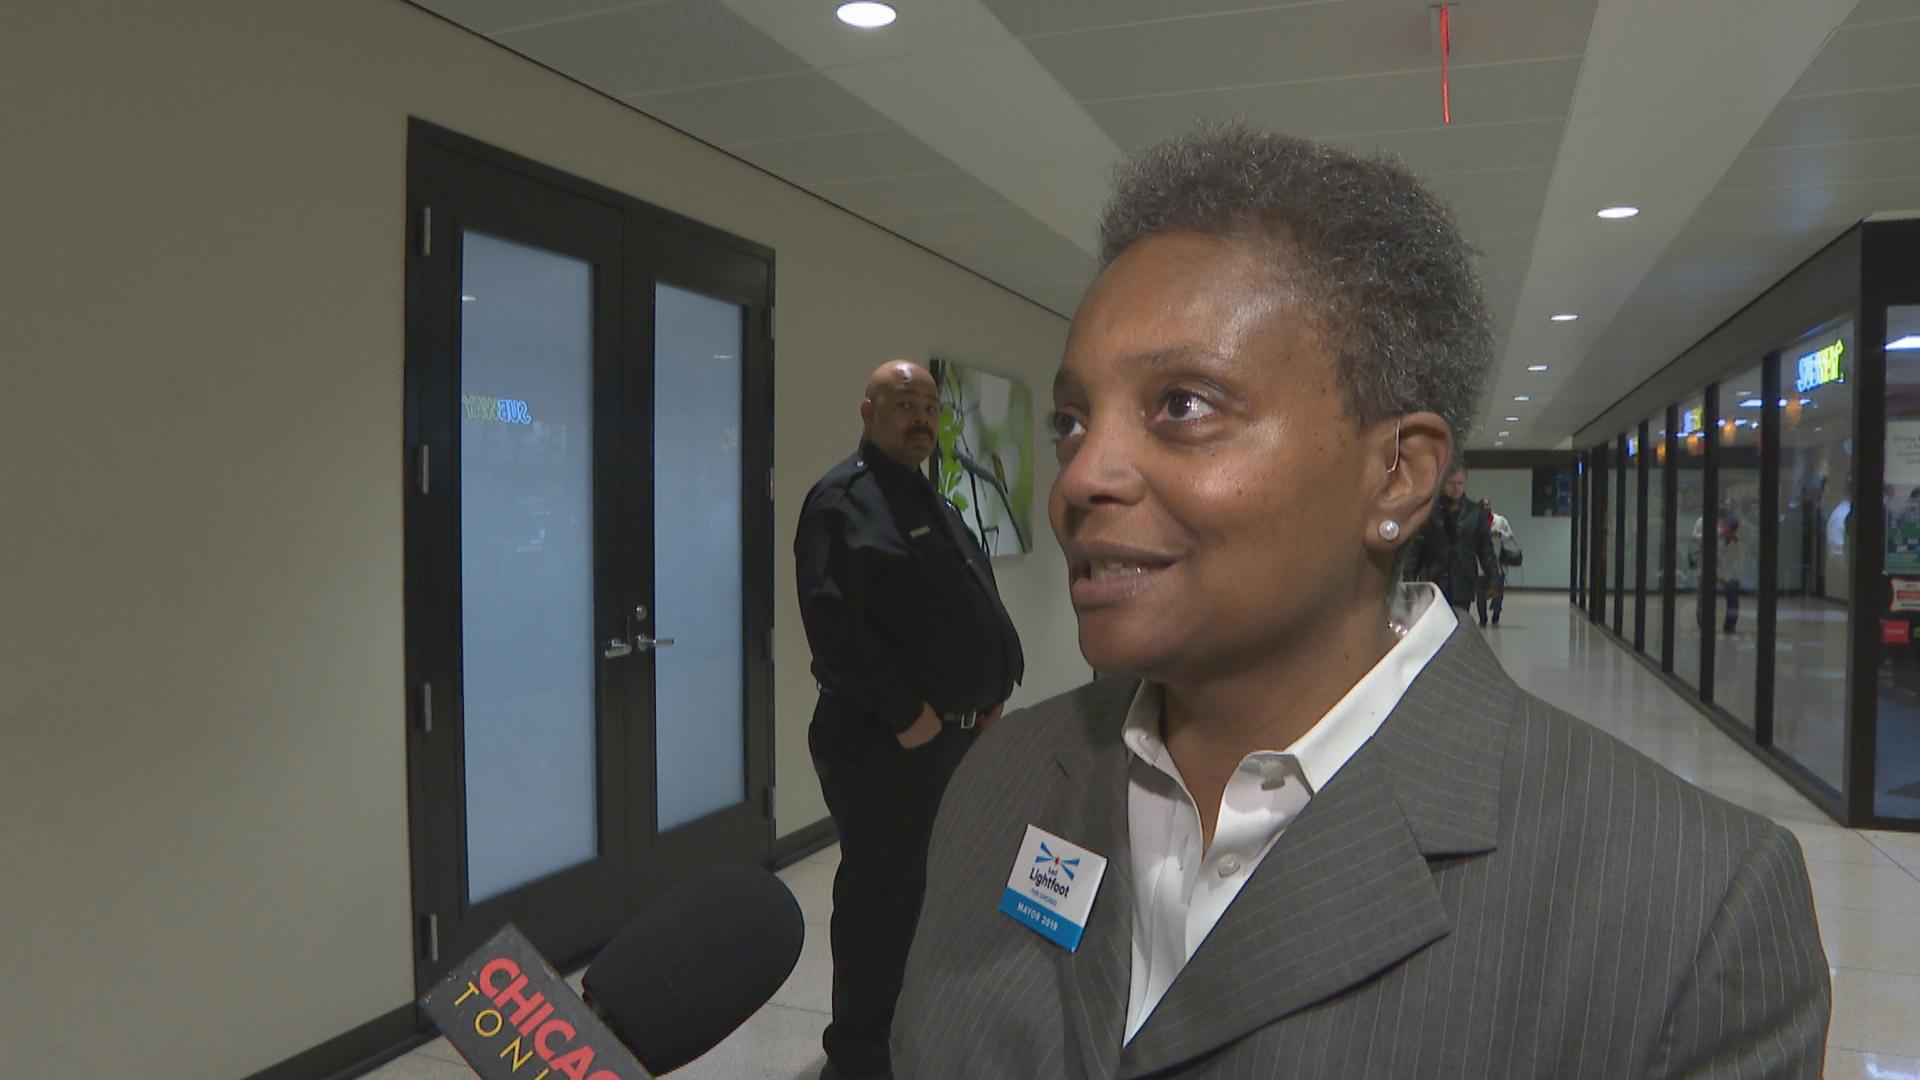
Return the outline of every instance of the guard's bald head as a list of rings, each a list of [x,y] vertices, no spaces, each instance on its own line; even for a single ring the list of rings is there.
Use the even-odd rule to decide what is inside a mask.
[[[894,360],[882,364],[874,370],[868,381],[865,393],[865,401],[879,403],[890,394],[923,386],[937,395],[933,378],[928,370],[912,361]]]
[[[908,361],[894,360],[880,365],[870,376],[860,410],[867,440],[888,457],[908,467],[917,469],[932,454],[939,426],[939,404],[937,383],[925,367]]]

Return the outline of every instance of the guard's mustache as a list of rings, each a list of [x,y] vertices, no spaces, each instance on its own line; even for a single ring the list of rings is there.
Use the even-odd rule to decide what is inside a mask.
[[[914,426],[908,430],[908,435],[924,435],[932,439],[934,433],[931,429],[923,426]]]

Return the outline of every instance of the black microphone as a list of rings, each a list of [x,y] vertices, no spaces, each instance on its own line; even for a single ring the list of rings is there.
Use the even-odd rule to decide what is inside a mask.
[[[676,885],[617,934],[588,967],[583,979],[588,1004],[646,1068],[658,1076],[704,1055],[760,1009],[781,987],[797,963],[805,933],[801,908],[784,883],[759,867],[737,864],[709,868]]]
[[[795,967],[805,932],[800,908],[787,887],[769,872],[744,864],[710,867],[673,887],[618,933],[592,962],[583,978],[587,1000],[581,1001],[511,923],[458,965],[422,1002],[425,1011],[480,1077],[490,1080],[521,1080],[525,1076],[595,1080],[644,1080],[683,1066],[716,1046],[766,1003]]]

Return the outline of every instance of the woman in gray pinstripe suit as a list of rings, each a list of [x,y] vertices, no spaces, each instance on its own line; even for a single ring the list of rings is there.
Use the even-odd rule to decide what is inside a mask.
[[[1404,542],[1420,528],[1474,409],[1492,354],[1488,317],[1469,254],[1443,206],[1401,166],[1238,127],[1214,127],[1152,147],[1125,165],[1102,223],[1102,273],[1076,313],[1055,389],[1059,474],[1049,500],[1088,662],[1109,677],[1003,720],[970,753],[945,797],[930,858],[927,895],[894,1028],[894,1071],[907,1078],[1207,1076],[1813,1076],[1821,1064],[1830,997],[1803,861],[1789,832],[1699,791],[1625,746],[1520,691],[1430,586],[1397,584]],[[1081,936],[1043,933],[1000,909],[1020,885],[1030,826],[1079,859],[1077,877],[1047,887],[1093,903]]]

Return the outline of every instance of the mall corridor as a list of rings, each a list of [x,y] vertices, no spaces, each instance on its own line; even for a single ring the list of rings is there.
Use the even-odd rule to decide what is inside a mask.
[[[1795,832],[1806,855],[1832,974],[1834,1005],[1825,1076],[1833,1080],[1920,1080],[1920,896],[1920,835],[1841,828],[1729,739],[1556,594],[1510,595],[1502,625],[1490,631],[1491,642],[1522,687],[1608,731],[1714,794],[1769,816]],[[830,848],[782,871],[805,911],[809,937],[799,965],[773,1002],[712,1053],[673,1075],[693,1080],[811,1080],[823,1062],[818,1038],[829,1017],[829,968],[826,939],[835,851]],[[442,1039],[370,1075],[378,1080],[457,1080],[470,1074]]]

